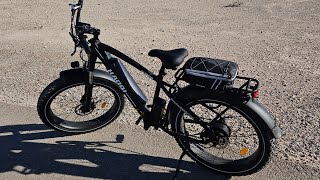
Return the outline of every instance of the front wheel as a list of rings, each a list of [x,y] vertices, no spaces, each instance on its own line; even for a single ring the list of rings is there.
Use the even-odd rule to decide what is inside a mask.
[[[93,131],[103,127],[112,122],[121,112],[124,106],[124,100],[123,95],[116,84],[107,80],[98,78],[94,78],[93,83],[91,106],[89,111],[83,111],[83,97],[85,90],[85,83],[80,79],[65,79],[59,78],[46,87],[39,98],[37,108],[40,119],[48,126],[57,130],[70,133],[84,133]]]
[[[219,173],[231,175],[244,175],[251,174],[259,170],[268,162],[271,151],[271,140],[272,135],[269,128],[259,116],[252,110],[245,105],[242,99],[220,91],[213,92],[197,88],[190,88],[177,95],[179,100],[194,112],[207,126],[210,130],[204,128],[191,117],[176,106],[173,107],[169,115],[172,130],[178,133],[197,139],[197,141],[176,138],[177,141],[181,148],[186,151],[189,156],[197,162]]]

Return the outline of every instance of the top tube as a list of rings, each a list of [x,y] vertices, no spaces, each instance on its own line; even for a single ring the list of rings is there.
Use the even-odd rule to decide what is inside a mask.
[[[134,60],[121,52],[118,50],[106,44],[100,42],[98,45],[98,50],[102,51],[102,52],[106,51],[112,54],[126,62],[134,67],[140,71],[144,72],[145,73],[151,77],[152,79],[156,80],[157,78],[157,76],[150,71],[145,67],[138,63]],[[98,51],[100,54],[104,54],[102,53]],[[102,56],[101,58],[103,58]]]

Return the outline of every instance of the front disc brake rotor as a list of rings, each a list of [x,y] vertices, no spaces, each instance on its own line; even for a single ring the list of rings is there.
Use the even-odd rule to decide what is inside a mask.
[[[84,116],[89,114],[92,113],[95,108],[96,107],[94,102],[92,102],[90,108],[89,112],[88,110],[87,112],[85,107],[83,106],[85,105],[79,104],[79,105],[75,107],[75,113],[80,116]]]

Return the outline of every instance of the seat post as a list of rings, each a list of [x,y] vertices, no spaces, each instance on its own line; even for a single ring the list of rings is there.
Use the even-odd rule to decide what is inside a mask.
[[[161,81],[166,74],[165,71],[165,66],[164,68],[163,63],[161,67],[162,68],[160,68],[158,76]]]
[[[155,99],[159,97],[160,91],[160,84],[163,79],[163,78],[165,74],[165,66],[164,68],[163,63],[159,71],[159,74],[158,74],[156,82],[157,82],[155,91],[154,96],[154,100],[153,104],[155,103]]]

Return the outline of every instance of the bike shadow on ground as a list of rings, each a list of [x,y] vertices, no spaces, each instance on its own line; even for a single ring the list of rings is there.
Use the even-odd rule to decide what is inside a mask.
[[[114,179],[172,179],[174,175],[178,160],[164,157],[155,157],[116,147],[115,143],[122,143],[124,136],[118,134],[115,140],[102,142],[68,141],[54,141],[54,143],[32,142],[32,140],[37,140],[69,136],[64,133],[48,130],[45,125],[35,124],[29,124],[27,125],[18,125],[4,126],[0,127],[0,140],[1,144],[0,153],[0,158],[1,162],[0,169],[0,173],[9,172],[13,171],[22,174],[40,174],[53,173],[89,178]],[[219,175],[212,172],[207,169],[200,166],[194,162],[186,161],[182,160],[181,165],[181,170],[177,179],[222,179],[220,180],[230,179],[230,177]]]

